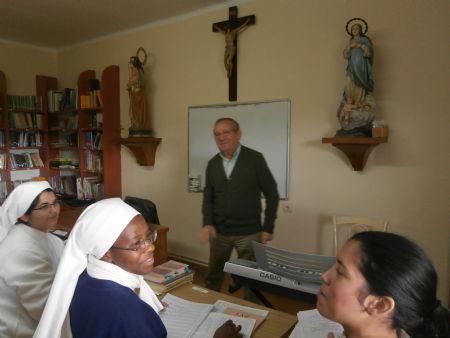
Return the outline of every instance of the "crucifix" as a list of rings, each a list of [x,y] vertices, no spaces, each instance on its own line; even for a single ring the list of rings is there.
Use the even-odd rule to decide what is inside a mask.
[[[227,76],[229,80],[229,101],[237,101],[237,38],[238,34],[250,25],[255,25],[255,15],[251,15],[239,18],[238,17],[238,11],[237,6],[229,7],[229,20],[215,23],[212,25],[213,32],[219,32],[225,34],[225,42],[224,65],[227,72]]]

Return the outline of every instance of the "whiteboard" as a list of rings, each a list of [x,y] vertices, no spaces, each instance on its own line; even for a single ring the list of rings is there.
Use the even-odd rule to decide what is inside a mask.
[[[188,176],[195,176],[200,175],[202,190],[205,185],[205,172],[208,162],[218,151],[213,134],[213,128],[216,120],[223,117],[230,117],[236,120],[240,125],[242,132],[241,144],[262,153],[277,183],[280,198],[288,199],[289,155],[290,107],[290,100],[280,100],[276,101],[209,106],[188,107],[189,128],[188,133]]]

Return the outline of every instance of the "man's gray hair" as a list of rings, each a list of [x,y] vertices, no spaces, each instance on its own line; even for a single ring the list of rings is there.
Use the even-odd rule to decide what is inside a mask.
[[[217,119],[214,125],[214,127],[216,127],[218,123],[223,122],[229,122],[233,124],[233,130],[236,132],[240,130],[240,126],[238,122],[232,118],[228,117],[225,117]]]

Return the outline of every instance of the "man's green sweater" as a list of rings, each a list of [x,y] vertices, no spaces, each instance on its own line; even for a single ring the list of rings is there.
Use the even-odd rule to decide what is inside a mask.
[[[278,206],[279,196],[276,182],[273,177],[262,154],[249,148],[242,146],[234,168],[228,180],[223,167],[222,159],[218,153],[208,163],[206,171],[206,182],[203,201],[203,225],[214,225],[217,232],[226,235],[246,235],[256,233],[261,231],[273,233],[275,219]],[[264,223],[261,227],[261,192],[265,196],[266,203]]]

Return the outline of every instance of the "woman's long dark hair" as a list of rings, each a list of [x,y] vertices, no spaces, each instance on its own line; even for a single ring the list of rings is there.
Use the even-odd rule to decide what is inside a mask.
[[[432,264],[424,252],[418,245],[403,237],[392,233],[368,231],[355,234],[351,239],[359,242],[362,255],[360,270],[367,282],[371,295],[392,297],[396,303],[392,320],[394,329],[403,329],[413,338],[449,338],[450,312],[436,299],[437,283],[437,274]]]

